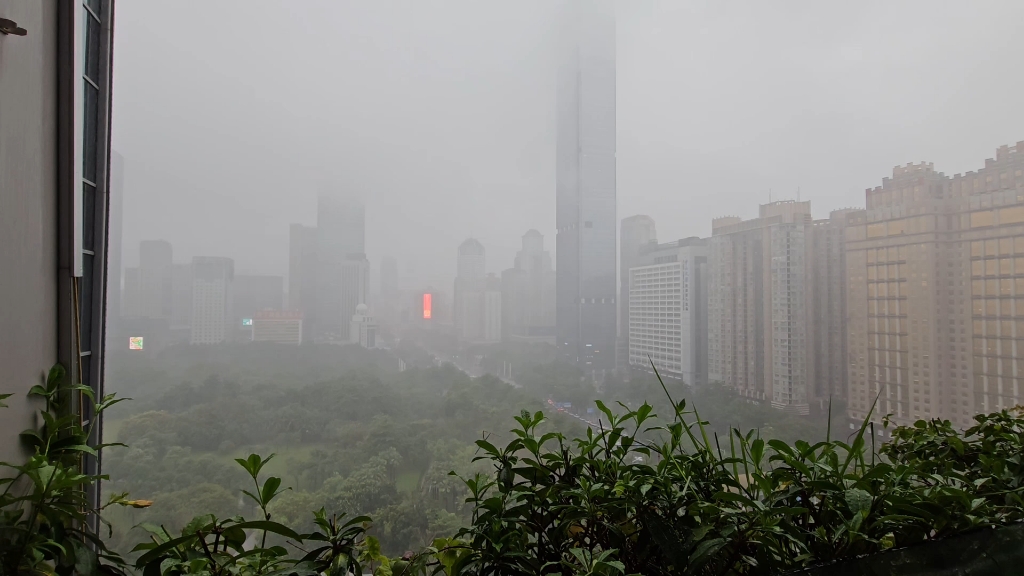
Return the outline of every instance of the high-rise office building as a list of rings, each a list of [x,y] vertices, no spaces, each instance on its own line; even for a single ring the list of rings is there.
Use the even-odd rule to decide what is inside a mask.
[[[944,418],[966,427],[974,414],[1021,404],[1024,352],[1024,141],[999,148],[995,159],[988,159],[981,170],[949,178],[925,163],[896,167],[880,187],[866,191],[866,214],[852,221],[847,232],[847,254],[849,337],[849,414],[852,419],[865,418],[877,396],[874,419],[890,413],[896,423],[910,423],[921,418]]]
[[[708,264],[706,240],[692,237],[665,244],[648,243],[641,248],[627,274],[626,296],[628,300],[629,364],[641,370],[650,370],[652,361],[662,376],[681,379],[690,385],[701,386],[707,384],[707,280]]]
[[[609,0],[569,1],[559,54],[556,93],[556,229],[557,290],[556,311],[556,342],[565,357],[591,372],[613,368],[615,360],[617,306],[616,257],[616,24],[613,3]]]
[[[644,215],[635,215],[622,219],[620,227],[619,250],[619,297],[617,360],[616,365],[621,366],[633,363],[629,356],[629,270],[638,265],[641,249],[648,244],[657,242],[655,223],[651,217]]]
[[[14,440],[21,430],[37,427],[39,405],[19,388],[26,383],[37,382],[40,369],[59,363],[67,370],[66,381],[91,387],[97,397],[103,396],[104,337],[107,308],[108,220],[110,201],[110,125],[113,1],[97,0],[85,3],[0,1],[8,33],[0,33],[0,238],[1,301],[0,330],[5,342],[0,349],[0,363],[5,371],[3,392],[13,392],[0,419],[0,436]],[[20,442],[13,440],[0,443],[0,461],[19,461],[28,456]],[[94,418],[83,411],[76,395],[66,408],[84,418]],[[95,458],[84,457],[84,474],[99,474]],[[86,493],[91,505],[98,505],[98,486]]]
[[[554,343],[555,287],[555,274],[549,251],[544,250],[543,237],[538,231],[530,229],[522,238],[522,248],[516,255],[513,267],[502,272],[502,339],[507,340],[536,341]]]
[[[318,197],[316,237],[316,300],[315,329],[317,337],[329,340],[348,340],[349,323],[357,305],[366,301],[369,267],[365,254],[365,208],[361,200],[353,196],[325,193]]]
[[[194,257],[192,261],[193,288],[191,331],[190,344],[214,344],[226,341],[229,337],[232,323],[230,315],[232,308],[232,286],[234,274],[234,263],[232,259],[219,257]]]
[[[813,348],[812,353],[816,373],[814,395],[822,404],[832,398],[842,399],[846,397],[848,368],[846,311],[847,306],[846,229],[852,218],[863,217],[863,209],[848,208],[830,212],[829,218],[815,221],[813,225],[813,275],[814,281],[812,314],[817,336],[811,343]]]
[[[712,221],[712,236],[708,244],[709,272],[708,336],[709,380],[723,382],[747,397],[769,401],[774,408],[807,415],[815,389],[814,361],[810,352],[815,335],[813,304],[813,227],[809,202],[780,201],[760,206],[759,218],[745,221],[735,217],[718,218]]]
[[[173,311],[172,281],[173,267],[173,253],[171,244],[163,240],[145,240],[140,243],[139,252],[139,316],[145,318],[153,318],[170,319]]]

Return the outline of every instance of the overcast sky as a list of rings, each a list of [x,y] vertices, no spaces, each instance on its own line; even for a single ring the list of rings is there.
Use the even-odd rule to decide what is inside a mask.
[[[239,272],[286,274],[289,222],[316,223],[316,192],[330,188],[363,194],[367,205],[367,251],[376,275],[382,255],[396,256],[405,282],[451,289],[458,243],[471,235],[485,244],[489,272],[509,268],[524,231],[537,227],[554,253],[554,3],[548,0],[317,1],[309,0],[126,0],[117,2],[114,63],[113,147],[125,157],[124,251],[126,265],[137,263],[139,239],[169,239],[179,262],[197,255],[231,256]],[[643,213],[655,218],[660,241],[710,233],[710,219],[720,215],[756,216],[758,203],[801,195],[819,218],[838,207],[863,206],[865,188],[878,186],[894,165],[927,160],[948,174],[978,169],[999,145],[1024,140],[1024,51],[1020,43],[1024,1],[987,1],[727,2],[688,0],[621,0],[618,5],[618,217]]]

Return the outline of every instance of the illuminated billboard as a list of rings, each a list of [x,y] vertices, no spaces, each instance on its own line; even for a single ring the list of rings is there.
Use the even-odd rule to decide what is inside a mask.
[[[242,321],[242,326],[245,327],[251,327],[253,324],[253,319],[251,318],[243,318]]]
[[[144,337],[129,337],[129,350],[143,350],[144,344]]]
[[[423,293],[423,319],[431,319],[432,315],[432,294],[428,293]]]

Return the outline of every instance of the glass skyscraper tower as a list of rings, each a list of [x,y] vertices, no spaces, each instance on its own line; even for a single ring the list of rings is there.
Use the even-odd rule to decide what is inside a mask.
[[[616,74],[616,30],[613,1],[609,0],[571,0],[568,5],[560,49],[557,84],[556,235],[557,281],[556,318],[557,343],[565,357],[589,372],[614,368],[616,333]]]

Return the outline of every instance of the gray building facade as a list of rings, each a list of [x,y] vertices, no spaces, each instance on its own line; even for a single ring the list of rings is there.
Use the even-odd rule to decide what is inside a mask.
[[[13,394],[0,420],[0,460],[17,461],[22,457],[16,439],[21,430],[35,425],[34,406],[25,396],[29,385],[40,383],[45,371],[57,361],[66,368],[69,378],[102,393],[106,305],[106,277],[109,198],[109,135],[113,1],[95,0],[85,3],[0,0],[0,17],[15,22],[27,35],[0,33],[0,211],[0,268],[5,272],[0,287],[0,334],[6,335],[0,351],[0,361],[7,371],[0,392]],[[96,472],[99,462],[87,459],[87,471]]]

